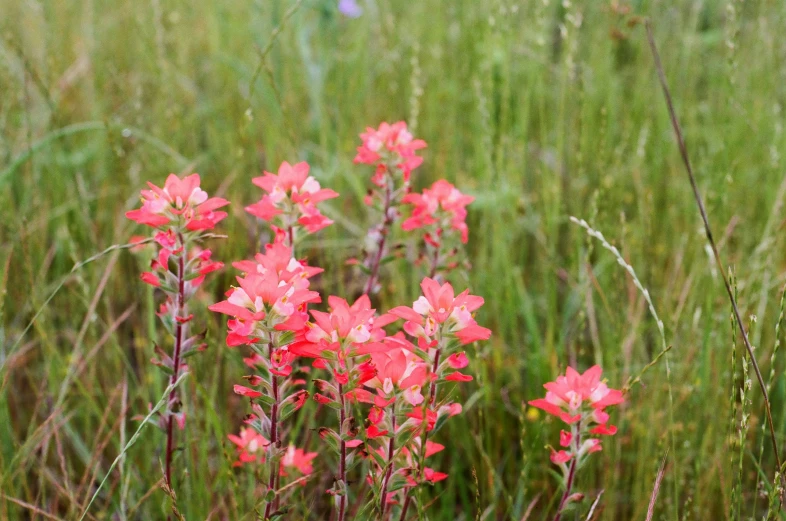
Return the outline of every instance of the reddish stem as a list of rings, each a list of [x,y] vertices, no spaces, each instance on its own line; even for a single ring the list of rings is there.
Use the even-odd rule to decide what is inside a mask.
[[[277,452],[280,447],[280,442],[278,430],[278,416],[279,400],[278,377],[274,375],[272,377],[272,386],[274,402],[271,408],[271,412],[270,416],[271,422],[271,438],[270,442],[272,447],[271,454],[275,451]],[[279,466],[278,460],[271,464],[268,485],[268,490],[275,490]],[[271,514],[275,499],[274,497],[274,501],[267,502],[265,509],[265,519],[268,519]],[[270,343],[269,348],[272,357],[273,347]]]
[[[365,295],[370,295],[377,281],[379,275],[379,271],[388,233],[394,221],[390,211],[393,203],[393,197],[391,183],[391,179],[386,180],[385,200],[383,210],[383,221],[380,230],[380,237],[377,250],[370,268],[371,272],[364,291]]]
[[[574,449],[574,455],[571,461],[567,480],[565,490],[562,497],[556,514],[553,521],[560,521],[563,508],[566,504],[570,494],[575,477],[578,455],[578,449],[580,445],[579,425],[577,424],[574,438],[575,442]]]
[[[178,260],[178,289],[176,315],[175,344],[173,360],[173,373],[170,378],[170,385],[174,385],[178,379],[180,370],[180,360],[183,338],[183,332],[184,324],[176,319],[180,317],[185,317],[185,264],[186,248],[184,243],[182,234],[178,234],[180,242],[181,250]],[[169,409],[170,414],[167,423],[167,440],[165,460],[165,476],[167,485],[172,489],[171,472],[173,452],[174,452],[174,417]],[[170,408],[177,398],[177,393],[174,387],[169,395],[169,406]]]
[[[403,521],[405,520],[408,509],[411,502],[411,496],[409,492],[408,492],[405,498],[404,505],[403,503],[401,514],[399,520],[399,521]]]
[[[343,427],[346,419],[344,395],[343,392],[343,385],[339,383],[338,390],[341,405],[339,414],[340,422],[339,431],[341,440],[340,444],[339,479],[342,483],[342,488],[341,495],[339,499],[339,509],[337,521],[344,521],[346,506],[346,495],[347,491],[346,480],[346,444],[344,437]]]
[[[437,273],[439,254],[439,248],[435,248],[434,254],[433,256],[432,263],[429,275],[429,279],[430,278],[434,279]]]
[[[396,418],[395,420],[395,401],[391,407],[391,434],[388,447],[388,457],[386,474],[384,478],[381,495],[380,512],[382,517],[384,517],[387,507],[387,489],[393,470],[393,460],[395,444]]]

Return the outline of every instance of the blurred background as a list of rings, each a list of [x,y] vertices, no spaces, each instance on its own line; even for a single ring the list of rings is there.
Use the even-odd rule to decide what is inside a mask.
[[[663,343],[642,294],[614,257],[568,218],[585,218],[619,249],[651,296],[673,350],[641,379],[612,417],[620,430],[580,474],[577,489],[587,494],[576,518],[585,519],[591,503],[603,491],[594,519],[644,519],[658,466],[668,447],[671,453],[653,519],[724,519],[765,514],[775,464],[764,426],[761,393],[744,370],[720,276],[708,255],[701,222],[675,145],[642,23],[650,17],[722,257],[736,275],[741,311],[751,321],[751,338],[771,393],[779,440],[786,432],[784,357],[776,344],[784,273],[784,124],[786,4],[774,0],[684,1],[455,0],[383,1],[273,0],[243,2],[94,0],[69,1],[0,0],[0,498],[0,519],[76,519],[138,424],[132,419],[158,400],[166,384],[148,362],[158,331],[155,293],[137,279],[147,259],[124,250],[111,251],[70,274],[74,265],[142,231],[125,217],[147,180],[161,184],[169,172],[199,172],[209,193],[231,199],[230,217],[218,227],[230,239],[213,243],[214,257],[227,263],[257,252],[263,227],[242,209],[261,195],[249,180],[283,161],[308,161],[321,184],[343,194],[325,205],[335,223],[303,246],[311,262],[327,268],[320,290],[354,297],[360,286],[345,259],[357,254],[368,223],[363,198],[372,172],[352,163],[359,132],[382,121],[404,120],[429,145],[412,181],[417,190],[443,177],[477,198],[469,208],[471,272],[453,283],[487,299],[477,319],[495,333],[470,353],[475,380],[463,387],[464,413],[449,422],[439,436],[450,445],[432,465],[451,475],[431,490],[430,520],[549,520],[560,496],[546,444],[556,444],[559,423],[526,406],[566,366],[602,365],[610,386],[619,388],[657,355]],[[190,425],[184,436],[178,507],[187,519],[241,519],[253,506],[253,479],[231,468],[233,449],[225,437],[239,427],[246,406],[230,389],[243,369],[240,352],[224,347],[224,321],[201,308],[198,317],[208,325],[209,351],[193,361],[185,390]],[[87,519],[164,519],[168,498],[156,488],[163,435],[149,428],[109,477]],[[383,275],[380,309],[414,300],[421,271],[394,262]],[[234,275],[227,268],[206,284],[204,302],[216,302]],[[303,517],[321,519],[319,506]]]

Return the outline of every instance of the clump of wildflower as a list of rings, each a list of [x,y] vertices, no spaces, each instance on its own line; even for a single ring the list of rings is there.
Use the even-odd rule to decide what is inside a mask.
[[[230,316],[226,342],[229,347],[248,345],[253,354],[243,360],[254,373],[245,377],[247,385],[234,385],[234,392],[251,400],[253,413],[246,418],[247,427],[241,433],[252,431],[246,437],[255,442],[260,457],[250,460],[269,467],[268,491],[276,491],[280,476],[287,476],[287,469],[296,469],[305,474],[310,473],[310,462],[316,455],[291,446],[284,448],[284,421],[302,407],[309,395],[298,386],[303,382],[293,378],[293,363],[296,356],[290,349],[297,336],[301,335],[307,319],[307,305],[321,301],[319,294],[309,289],[309,278],[323,271],[294,258],[292,247],[279,242],[265,246],[265,253],[256,254],[254,260],[234,262],[234,266],[246,275],[237,278],[238,285],[226,292],[227,299],[210,306],[210,310]],[[270,515],[280,498],[276,497],[266,503],[266,518]],[[238,460],[244,462],[242,451]],[[238,443],[237,438],[230,438],[233,442]],[[251,452],[244,446],[245,453]]]
[[[182,231],[212,230],[218,222],[225,218],[228,214],[216,210],[230,204],[227,200],[220,198],[209,198],[206,192],[200,188],[200,178],[198,174],[192,174],[180,179],[174,174],[170,174],[167,179],[163,188],[148,182],[149,190],[141,190],[143,202],[142,207],[126,213],[126,217],[141,224],[157,228],[166,227],[170,225]]]
[[[190,335],[190,327],[193,317],[188,308],[188,301],[203,282],[206,275],[221,268],[224,264],[211,260],[212,254],[209,249],[203,249],[196,244],[205,238],[206,232],[213,229],[228,214],[217,210],[230,203],[223,198],[210,198],[200,186],[200,178],[197,173],[181,178],[171,173],[162,188],[148,182],[149,190],[142,190],[142,207],[126,213],[126,217],[136,222],[157,229],[153,236],[158,250],[150,265],[150,270],[141,274],[141,280],[163,291],[167,297],[157,313],[173,340],[171,355],[156,345],[157,358],[152,358],[152,363],[166,372],[170,378],[170,384],[177,382],[181,374],[187,371],[186,358],[204,349],[203,334]],[[184,429],[185,419],[177,389],[173,389],[164,411],[159,414],[159,423],[168,435],[165,456],[165,476],[167,484],[171,487],[172,461],[174,450],[174,424]]]
[[[336,410],[338,418],[338,431],[324,427],[320,429],[320,436],[338,456],[338,469],[334,485],[328,492],[336,498],[337,521],[344,521],[348,505],[347,477],[348,462],[356,456],[350,452],[363,444],[353,413],[352,404],[357,402],[370,403],[374,401],[373,394],[363,387],[377,376],[377,370],[367,355],[386,351],[391,348],[384,343],[385,333],[382,328],[394,319],[390,317],[377,317],[375,310],[371,308],[368,296],[363,295],[350,305],[346,300],[333,296],[328,298],[329,312],[311,310],[313,321],[306,324],[302,341],[292,346],[291,351],[298,355],[315,358],[314,367],[326,369],[332,377],[330,381],[317,379],[315,383],[319,392],[314,395],[315,401]]]
[[[581,374],[569,366],[566,371],[566,375],[557,377],[556,381],[543,384],[547,392],[546,397],[530,401],[529,404],[559,418],[570,427],[568,431],[560,430],[560,450],[551,449],[551,461],[562,468],[565,490],[558,508],[557,520],[568,501],[577,470],[582,466],[589,454],[602,450],[601,436],[614,435],[617,431],[616,426],[608,424],[609,414],[604,410],[608,407],[620,404],[624,401],[622,392],[608,387],[601,379],[602,369],[597,364]]]
[[[426,142],[420,139],[414,139],[412,135],[408,130],[406,122],[400,121],[392,124],[383,121],[377,129],[368,126],[365,132],[360,134],[363,143],[358,148],[353,162],[372,165],[376,167],[374,182],[378,187],[385,187],[384,178],[386,174],[395,175],[397,171],[402,175],[404,183],[408,183],[412,170],[421,165],[424,158],[416,155],[416,151],[427,147]]]
[[[483,298],[469,294],[468,289],[456,296],[451,283],[441,284],[430,278],[425,278],[421,284],[423,295],[416,300],[411,307],[401,306],[391,309],[388,315],[405,320],[404,332],[417,339],[417,347],[411,345],[410,350],[424,362],[427,371],[423,382],[429,386],[421,404],[405,414],[407,420],[399,428],[419,434],[412,440],[418,447],[419,457],[410,464],[411,470],[407,475],[411,487],[434,482],[441,474],[425,466],[429,444],[428,435],[438,429],[446,419],[462,412],[461,404],[440,399],[438,392],[438,383],[458,383],[471,381],[473,377],[463,371],[469,366],[469,359],[460,347],[476,341],[489,339],[492,331],[477,324],[473,315],[484,303]],[[411,388],[403,392],[410,404],[419,401],[419,389]],[[407,491],[402,509],[405,513],[410,501],[410,491]],[[402,337],[392,337],[387,340],[406,343]]]
[[[445,180],[438,180],[429,188],[424,189],[422,193],[408,193],[402,200],[403,204],[412,206],[412,214],[401,224],[403,231],[422,230],[425,247],[424,257],[430,265],[429,272],[432,279],[440,268],[447,270],[457,267],[460,247],[468,241],[468,228],[465,221],[467,214],[466,206],[474,201],[474,197],[463,194],[453,185]]]
[[[317,206],[320,202],[337,197],[338,193],[329,189],[323,189],[315,178],[309,175],[309,166],[305,161],[292,165],[284,161],[279,168],[277,175],[265,171],[263,176],[254,178],[252,182],[266,192],[258,202],[246,207],[247,212],[269,223],[278,236],[283,235],[287,237],[289,245],[292,246],[300,230],[310,233],[314,233],[330,225],[334,222],[323,215]]]
[[[390,257],[386,255],[390,248],[388,239],[392,226],[399,217],[402,199],[409,190],[409,184],[412,170],[420,165],[424,159],[415,153],[426,146],[425,141],[413,138],[405,122],[401,121],[393,124],[382,122],[377,130],[370,127],[360,135],[362,143],[353,162],[375,166],[372,182],[375,188],[370,189],[365,199],[366,204],[378,212],[379,216],[367,232],[364,248],[365,258],[362,263],[358,263],[368,276],[364,291],[368,295],[376,291],[380,267]]]

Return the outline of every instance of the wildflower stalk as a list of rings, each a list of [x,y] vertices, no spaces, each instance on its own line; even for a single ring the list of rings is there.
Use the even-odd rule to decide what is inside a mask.
[[[173,373],[170,378],[170,385],[173,385],[178,380],[180,372],[180,361],[183,337],[183,330],[185,323],[180,320],[186,318],[185,299],[185,258],[187,251],[186,245],[182,233],[178,233],[178,239],[180,243],[181,251],[178,257],[178,276],[177,311],[175,317],[176,324],[175,333],[175,344],[173,356]],[[173,415],[169,415],[167,423],[167,436],[165,473],[167,485],[172,488],[171,472],[172,460],[174,449],[174,427],[175,419]],[[174,386],[170,393],[169,400],[170,404],[174,403],[177,399],[177,390]]]
[[[439,258],[439,249],[435,248],[431,266],[429,273],[429,278],[435,278],[437,274]]]
[[[340,400],[339,418],[340,424],[340,444],[339,467],[339,474],[338,478],[341,484],[337,521],[344,521],[346,506],[346,496],[347,492],[346,483],[346,445],[344,429],[344,425],[346,418],[346,407],[343,390],[343,386],[340,382],[338,385],[338,392]]]
[[[560,521],[563,510],[569,499],[575,478],[578,457],[574,456],[572,459],[569,469],[565,486],[565,490],[561,499],[555,516],[553,521]],[[578,454],[580,446],[580,422],[571,427],[573,435],[572,437],[574,454]]]
[[[393,467],[393,460],[395,448],[396,421],[395,416],[395,402],[392,403],[390,414],[391,412],[391,424],[390,437],[388,445],[387,464],[387,468],[383,482],[380,504],[380,513],[383,519],[387,508],[387,489],[389,481],[392,475]]]
[[[278,377],[272,374],[272,390],[274,403],[271,405],[270,422],[271,420],[270,439],[271,454],[272,454],[268,484],[268,492],[276,489],[276,479],[279,473],[279,461],[276,454],[280,448],[280,437],[278,431],[278,410],[279,404]],[[265,519],[268,519],[277,497],[274,497],[272,500],[267,502],[265,509]],[[273,352],[274,348],[272,342],[269,345],[269,352],[272,361]]]
[[[370,267],[370,273],[364,291],[367,295],[371,294],[377,282],[382,259],[387,238],[395,218],[391,211],[394,201],[393,189],[392,185],[393,179],[387,175],[386,180],[385,198],[383,208],[383,220],[379,229],[379,237],[375,254]]]

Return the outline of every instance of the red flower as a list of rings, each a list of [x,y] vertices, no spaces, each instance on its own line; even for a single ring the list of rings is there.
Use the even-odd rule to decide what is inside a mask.
[[[473,380],[473,376],[463,374],[457,371],[448,375],[445,379],[446,381],[461,382],[467,382]]]
[[[263,176],[255,178],[251,181],[267,193],[256,203],[245,208],[247,212],[265,221],[273,221],[278,215],[282,217],[282,228],[289,226],[295,220],[311,234],[331,224],[334,222],[323,216],[316,205],[325,200],[338,197],[338,193],[329,189],[322,189],[318,181],[309,175],[309,165],[303,162],[292,165],[284,161],[279,168],[278,175],[265,171]]]
[[[401,121],[393,124],[381,123],[378,129],[368,127],[364,133],[360,134],[363,143],[358,149],[354,162],[372,165],[377,165],[377,172],[380,173],[385,171],[389,162],[402,171],[405,181],[409,179],[411,171],[422,163],[423,158],[416,155],[416,151],[426,147],[425,141],[418,139],[414,139],[408,130],[405,122]]]
[[[580,374],[568,366],[565,376],[559,376],[555,382],[546,383],[544,387],[548,390],[545,399],[530,400],[529,404],[561,418],[565,422],[571,424],[579,421],[584,417],[601,424],[605,424],[609,416],[601,410],[606,407],[622,403],[623,396],[621,391],[608,388],[606,384],[600,380],[602,369],[596,365],[587,370],[584,374]]]
[[[468,230],[465,220],[467,215],[466,206],[474,201],[474,197],[462,194],[455,186],[445,180],[437,180],[430,189],[424,189],[423,194],[411,193],[403,198],[402,203],[414,206],[411,216],[402,223],[402,230],[409,231],[417,229],[432,227],[433,233],[429,232],[429,237],[433,240],[434,235],[439,236],[447,229],[452,229],[459,232],[462,244],[468,241]]]
[[[130,211],[126,213],[126,217],[139,223],[153,227],[160,227],[168,224],[173,221],[178,221],[188,230],[204,230],[214,228],[216,224],[228,215],[224,212],[216,212],[217,209],[227,205],[230,201],[220,198],[208,198],[207,193],[200,188],[200,178],[198,174],[187,175],[182,179],[171,173],[166,180],[163,189],[151,183],[148,183],[150,190],[141,190],[143,204],[140,209]]]
[[[281,461],[282,466],[280,474],[285,475],[285,469],[297,469],[301,474],[308,475],[313,472],[313,466],[312,461],[319,455],[315,452],[306,453],[303,449],[293,447],[295,446],[290,443],[284,456]]]
[[[234,392],[239,395],[244,396],[251,398],[255,398],[263,395],[258,391],[239,385],[234,385]]]
[[[483,305],[484,299],[478,296],[470,295],[467,289],[456,297],[451,283],[440,284],[431,278],[426,278],[420,283],[424,294],[414,302],[412,307],[400,306],[390,310],[390,314],[405,320],[404,329],[410,336],[430,338],[436,334],[439,326],[443,325],[447,326],[447,333],[455,336],[463,344],[490,338],[491,331],[478,325],[472,314]]]

